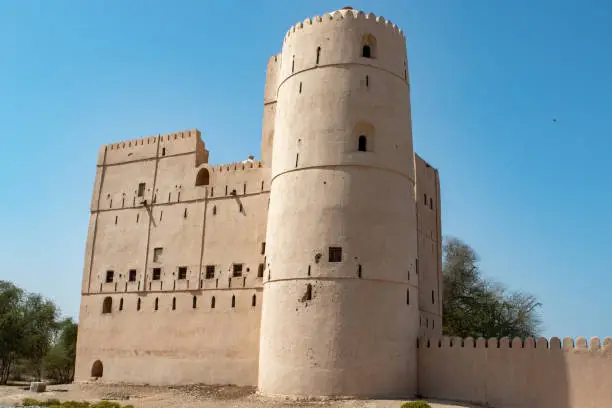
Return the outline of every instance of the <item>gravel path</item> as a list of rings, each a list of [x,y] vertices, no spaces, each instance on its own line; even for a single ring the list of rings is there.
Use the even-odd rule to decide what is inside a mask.
[[[195,385],[163,387],[127,385],[119,384],[69,384],[63,385],[48,386],[46,393],[32,393],[23,386],[0,386],[0,408],[11,407],[19,403],[26,397],[44,400],[51,398],[56,398],[62,401],[72,400],[93,402],[103,399],[117,401],[123,405],[132,404],[136,408],[165,408],[169,407],[200,408],[259,408],[270,407],[279,408],[302,407],[377,408],[399,408],[403,401],[397,400],[342,400],[320,401],[296,401],[288,399],[274,399],[262,397],[256,394],[256,387],[219,386]],[[471,406],[449,403],[432,403],[432,408],[467,408]]]

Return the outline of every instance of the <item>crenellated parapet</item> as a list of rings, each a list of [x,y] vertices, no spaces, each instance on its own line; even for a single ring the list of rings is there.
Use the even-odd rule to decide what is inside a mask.
[[[280,67],[278,82],[279,92],[284,83],[300,72],[307,72],[320,68],[327,67],[333,71],[340,66],[358,68],[355,74],[367,75],[380,86],[380,81],[376,81],[374,77],[383,72],[394,75],[397,81],[408,82],[407,69],[406,41],[404,33],[394,24],[382,17],[351,9],[343,9],[304,20],[290,28],[284,38],[282,49],[282,63]],[[322,77],[310,80],[309,76],[302,76],[303,87],[313,87],[322,82]]]
[[[481,337],[475,339],[471,337],[464,338],[443,336],[444,337],[418,337],[418,348],[436,349],[463,348],[496,349],[534,349],[567,350],[565,351],[577,350],[600,351],[612,346],[612,337],[608,337],[604,338],[603,342],[597,337],[593,337],[589,340],[584,337],[578,337],[575,339],[570,337],[566,337],[562,339],[558,337],[551,337],[550,340],[544,337],[528,337],[524,339],[517,337],[511,339],[507,337],[499,338],[490,338],[486,339]]]
[[[263,165],[261,161],[253,160],[254,161],[240,162],[235,162],[224,164],[217,165],[212,167],[212,171],[215,171],[219,173],[226,172],[235,172],[247,170],[255,168],[261,168]]]
[[[149,136],[107,144],[101,147],[98,161],[98,165],[107,164],[115,164],[134,161],[175,155],[179,154],[192,153],[201,150],[205,152],[205,147],[201,137],[201,132],[195,129],[194,129],[159,135]]]
[[[321,16],[317,15],[311,18],[306,18],[305,20],[294,25],[288,30],[283,41],[287,41],[294,33],[298,32],[305,27],[320,24],[333,23],[334,21],[351,20],[361,21],[389,30],[405,41],[405,35],[401,29],[390,21],[381,16],[377,16],[371,12],[367,14],[362,11],[355,10],[351,8],[344,8],[330,13],[326,13]]]

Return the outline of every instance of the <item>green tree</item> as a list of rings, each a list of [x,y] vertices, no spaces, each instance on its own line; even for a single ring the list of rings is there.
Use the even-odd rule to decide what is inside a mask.
[[[443,273],[444,277],[443,298],[443,329],[445,335],[463,337],[511,337],[518,337],[523,338],[537,335],[541,326],[541,321],[537,313],[537,308],[542,306],[533,295],[520,292],[511,292],[503,284],[483,279],[478,264],[479,258],[473,249],[459,239],[452,237],[447,237],[443,246]]]
[[[25,337],[21,349],[21,355],[29,360],[34,375],[37,380],[40,380],[42,376],[42,367],[43,359],[51,347],[54,334],[58,327],[57,316],[58,318],[58,311],[56,306],[52,301],[45,299],[40,294],[28,294],[25,298],[22,306],[23,310]]]
[[[74,376],[74,368],[76,353],[77,325],[70,317],[60,322],[56,337],[53,345],[47,354],[44,359],[44,370],[47,376],[61,383],[67,383],[72,381]]]
[[[39,380],[42,375],[42,365],[43,359],[51,347],[53,336],[58,327],[57,317],[58,311],[54,303],[37,294],[27,293],[10,282],[0,280],[0,384],[6,384],[14,364],[19,361],[21,366],[29,367],[29,371]]]
[[[0,281],[0,384],[6,384],[10,371],[12,365],[20,353],[25,333],[23,312],[21,308],[24,295],[23,291],[11,283],[6,281]]]

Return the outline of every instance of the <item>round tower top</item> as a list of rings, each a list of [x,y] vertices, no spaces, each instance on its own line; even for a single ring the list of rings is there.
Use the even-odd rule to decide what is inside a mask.
[[[317,15],[311,18],[307,18],[303,21],[296,24],[287,31],[284,41],[285,41],[295,33],[302,30],[303,28],[313,26],[318,23],[324,23],[332,21],[339,21],[347,19],[352,20],[357,22],[370,23],[390,30],[404,40],[405,40],[405,33],[395,24],[381,16],[377,16],[371,12],[367,14],[362,11],[353,9],[350,5],[342,8],[326,13],[321,16]]]

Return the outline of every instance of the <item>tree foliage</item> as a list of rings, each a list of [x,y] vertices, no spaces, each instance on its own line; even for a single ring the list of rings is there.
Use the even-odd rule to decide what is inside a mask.
[[[38,294],[27,293],[10,282],[0,281],[0,384],[6,384],[13,368],[18,361],[28,368],[30,376],[40,381],[44,374],[59,381],[71,380],[72,376],[76,344],[76,326],[71,319],[58,321],[59,311],[54,303]],[[58,375],[59,371],[50,368],[59,365],[61,360],[66,375]],[[49,368],[49,372],[45,372],[45,367]],[[51,360],[56,363],[50,365]]]
[[[486,338],[495,337],[518,337],[523,338],[537,335],[541,325],[541,321],[536,309],[541,305],[534,296],[526,293],[509,291],[504,285],[483,278],[478,265],[479,258],[473,249],[457,238],[450,237],[445,239],[443,247],[443,274],[444,278],[443,297],[443,329],[445,335],[463,337],[482,337]]]

